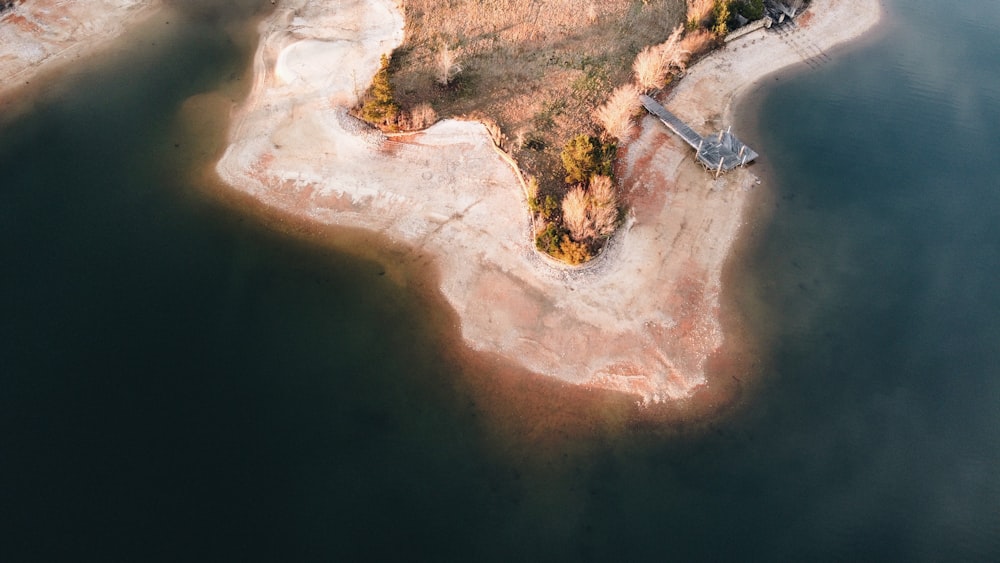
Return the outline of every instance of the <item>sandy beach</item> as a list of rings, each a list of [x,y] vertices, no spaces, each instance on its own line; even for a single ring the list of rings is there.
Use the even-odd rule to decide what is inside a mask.
[[[403,40],[403,17],[392,0],[348,0],[332,3],[286,1],[261,26],[261,42],[255,57],[255,82],[248,100],[234,110],[230,145],[216,167],[223,180],[269,205],[318,222],[373,230],[431,256],[442,275],[440,291],[459,315],[463,339],[474,349],[498,354],[528,369],[572,383],[633,393],[647,403],[681,399],[707,383],[706,361],[725,345],[718,312],[722,268],[743,222],[745,203],[758,181],[751,167],[715,178],[700,167],[690,149],[649,116],[642,120],[622,152],[618,172],[622,191],[631,209],[625,225],[600,257],[580,270],[555,265],[534,251],[524,193],[514,169],[499,156],[484,128],[476,122],[444,121],[404,140],[388,139],[345,114],[373,77],[381,54],[389,52]],[[694,65],[663,103],[704,135],[732,124],[735,100],[767,75],[791,65],[829,60],[828,49],[859,37],[878,23],[882,10],[877,0],[814,0],[809,11],[799,17],[797,28],[782,34],[761,30],[731,42]]]
[[[127,27],[141,18],[151,16],[161,5],[159,0],[79,0],[70,2],[63,0],[32,0],[0,15],[0,96],[29,83],[34,76],[87,55],[88,51],[95,49],[121,35]]]

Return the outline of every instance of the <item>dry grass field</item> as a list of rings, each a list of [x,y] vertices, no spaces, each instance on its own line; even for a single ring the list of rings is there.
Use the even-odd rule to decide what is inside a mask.
[[[563,180],[560,153],[567,140],[580,133],[596,134],[601,130],[593,114],[617,86],[631,81],[633,60],[644,47],[665,41],[676,26],[686,23],[686,0],[400,0],[406,16],[406,40],[394,53],[392,64],[392,80],[398,102],[406,112],[428,102],[440,117],[473,117],[495,121],[506,138],[503,146],[516,157],[523,170],[539,179],[542,192],[562,196],[570,187]]]

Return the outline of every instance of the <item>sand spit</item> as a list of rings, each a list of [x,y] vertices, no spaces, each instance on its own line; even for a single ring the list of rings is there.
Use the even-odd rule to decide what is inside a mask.
[[[38,73],[81,56],[84,51],[121,35],[129,23],[142,16],[149,15],[160,4],[159,0],[28,0],[0,16],[0,94],[4,94],[30,81]]]
[[[557,267],[533,251],[524,196],[516,174],[495,151],[483,126],[473,122],[445,121],[403,141],[388,139],[356,123],[342,108],[356,100],[376,71],[380,54],[389,52],[402,41],[403,18],[392,0],[287,1],[262,25],[253,90],[243,106],[235,109],[230,145],[216,169],[227,182],[262,201],[311,220],[373,230],[434,256],[442,275],[441,291],[458,313],[463,337],[475,349],[498,353],[531,370],[575,383],[635,393],[649,402],[685,398],[706,382],[705,361],[724,344],[718,315],[722,268],[742,222],[747,195],[758,180],[750,170],[738,170],[716,180],[698,166],[691,151],[648,116],[639,124],[625,150],[618,175],[632,212],[605,254],[583,270]],[[857,37],[876,24],[882,12],[877,0],[813,0],[812,14],[803,15],[794,39],[761,30],[733,42],[693,67],[665,104],[704,134],[731,122],[733,102],[739,94],[770,73],[813,56],[823,58],[830,47]]]

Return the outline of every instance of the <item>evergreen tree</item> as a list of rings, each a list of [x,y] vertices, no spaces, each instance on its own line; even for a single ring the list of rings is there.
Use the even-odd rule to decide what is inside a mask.
[[[731,16],[730,4],[729,0],[716,0],[713,12],[715,22],[712,29],[715,34],[720,37],[726,35],[729,29],[728,22]]]
[[[374,77],[365,103],[362,109],[363,118],[371,123],[382,124],[390,124],[395,118],[398,111],[398,106],[395,101],[393,88],[389,79],[389,58],[384,53],[381,58],[381,67]]]
[[[753,21],[762,18],[764,13],[764,9],[763,0],[743,0],[736,5],[738,13],[749,20]]]
[[[561,154],[561,158],[567,175],[565,179],[567,183],[580,183],[587,182],[597,165],[596,144],[591,137],[585,134],[580,134],[569,141],[565,146]]]
[[[565,179],[567,183],[587,183],[594,174],[611,176],[616,148],[615,144],[602,145],[597,138],[581,133],[569,141],[565,146],[561,154],[561,158],[567,175]]]

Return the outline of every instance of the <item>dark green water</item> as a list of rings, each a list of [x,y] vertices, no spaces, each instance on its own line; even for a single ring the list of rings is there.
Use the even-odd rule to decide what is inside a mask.
[[[840,54],[820,69],[781,78],[758,95],[758,132],[744,135],[760,148],[774,177],[773,198],[760,198],[773,215],[755,231],[752,249],[733,266],[742,288],[733,294],[763,344],[765,369],[739,408],[707,426],[657,428],[637,423],[629,410],[514,374],[508,388],[489,365],[459,363],[450,314],[416,296],[417,273],[398,286],[383,266],[321,244],[344,233],[293,236],[195,186],[188,171],[208,159],[217,141],[178,113],[191,96],[215,90],[233,91],[252,50],[236,33],[256,3],[179,3],[182,11],[131,36],[103,66],[81,68],[33,94],[32,111],[0,122],[0,549],[1,560],[802,560],[998,560],[1000,553],[1000,292],[1000,165],[994,155],[1000,147],[1000,5],[983,0],[952,6],[898,0],[889,4],[891,22],[877,40]]]

